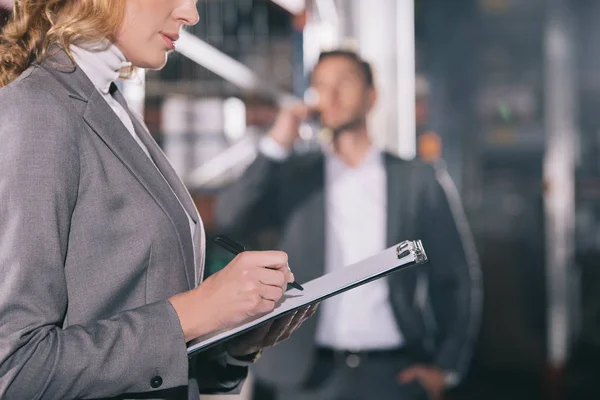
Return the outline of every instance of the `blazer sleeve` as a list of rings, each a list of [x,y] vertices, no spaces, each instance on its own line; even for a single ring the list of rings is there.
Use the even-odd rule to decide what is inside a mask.
[[[107,398],[127,393],[149,392],[184,386],[188,384],[188,361],[184,337],[177,315],[167,300],[126,311],[85,325],[64,326],[69,299],[64,270],[68,251],[71,217],[77,204],[81,160],[78,151],[78,135],[82,134],[82,123],[51,94],[32,89],[34,96],[6,87],[0,93],[0,383],[0,399],[41,399]]]
[[[217,198],[215,214],[215,221],[218,229],[226,233],[242,237],[266,227],[279,227],[282,219],[279,214],[277,196],[277,187],[281,169],[287,163],[273,160],[260,153],[256,159],[247,169],[241,178],[237,180],[222,191]]]
[[[456,374],[459,380],[464,377],[470,360],[479,326],[482,299],[481,274],[475,247],[458,193],[450,177],[444,168],[432,168],[427,166],[424,179],[426,186],[421,211],[422,231],[423,243],[431,265],[429,280],[429,292],[430,304],[437,327],[438,344],[435,362],[437,366],[446,371]]]

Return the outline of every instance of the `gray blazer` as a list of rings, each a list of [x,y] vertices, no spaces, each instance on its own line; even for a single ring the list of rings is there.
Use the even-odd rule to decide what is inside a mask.
[[[72,68],[66,54],[61,51],[43,64],[32,66],[14,82],[0,90],[0,399],[68,399],[111,398],[198,399],[198,393],[238,392],[248,368],[228,366],[220,354],[188,359],[183,333],[176,313],[167,298],[196,286],[194,275],[202,276],[204,244],[202,234],[196,240],[196,259],[186,211],[192,216],[201,232],[199,217],[189,194],[142,123],[132,116],[137,133],[147,146],[159,169],[155,167],[83,72]]]
[[[436,169],[417,161],[409,162],[385,153],[385,164],[388,191],[387,228],[387,246],[409,239],[421,239],[430,262],[425,266],[408,270],[389,276],[390,298],[397,322],[409,347],[422,350],[431,363],[449,372],[456,372],[461,378],[466,371],[478,327],[481,304],[481,281],[477,256],[456,190],[444,169]],[[280,248],[288,253],[290,264],[298,281],[305,282],[323,274],[325,270],[325,235],[324,156],[320,153],[293,157],[284,163],[277,163],[260,155],[240,179],[222,193],[217,204],[217,223],[223,232],[248,240],[268,225],[277,228],[280,234]],[[275,347],[265,351],[253,370],[259,378],[276,385],[299,385],[307,378],[313,362],[317,317],[305,322],[291,338]]]

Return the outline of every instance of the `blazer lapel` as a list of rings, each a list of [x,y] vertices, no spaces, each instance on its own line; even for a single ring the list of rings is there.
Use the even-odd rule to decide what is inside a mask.
[[[148,150],[157,167],[171,187],[187,212],[191,217],[196,224],[199,219],[198,213],[189,192],[156,142],[152,137],[146,126],[142,124],[138,116],[133,113],[128,106],[121,92],[117,90],[113,96],[118,102],[124,106],[130,117],[134,126],[136,133]]]
[[[408,188],[404,185],[406,179],[397,161],[389,153],[384,153],[384,162],[386,174],[387,192],[387,234],[386,232],[387,247],[391,246],[397,243],[402,229],[402,213],[405,197],[405,193]]]
[[[194,258],[192,238],[187,217],[177,198],[159,171],[135,141],[127,129],[114,113],[98,91],[94,90],[90,96],[83,117],[86,122],[153,198],[172,222],[177,233],[184,259],[186,274],[190,288],[194,287]]]
[[[195,269],[194,250],[188,219],[182,204],[195,222],[199,221],[197,212],[191,212],[192,208],[189,203],[189,194],[178,200],[174,192],[181,190],[170,175],[170,170],[163,165],[162,174],[158,169],[165,161],[160,157],[155,157],[156,167],[136,142],[127,129],[82,70],[73,65],[66,52],[58,46],[53,46],[50,50],[51,55],[40,65],[66,88],[70,97],[78,101],[85,106],[79,109],[84,120],[144,188],[168,217],[175,229],[183,257],[186,276],[190,289],[194,287],[194,273]],[[131,118],[141,139],[148,130],[140,129],[141,124],[135,118]],[[147,142],[153,142],[154,146],[158,147],[151,137]],[[173,182],[170,189],[167,179]],[[154,149],[154,153],[161,152]]]
[[[289,188],[286,197],[286,206],[291,210],[299,210],[297,217],[301,220],[300,227],[300,233],[302,237],[302,245],[298,247],[297,243],[290,243],[290,247],[286,249],[290,254],[294,262],[299,261],[303,266],[294,271],[297,279],[302,282],[308,281],[318,277],[324,273],[326,240],[325,235],[325,192],[324,188],[325,178],[324,156],[320,152],[300,157],[294,164],[294,180],[288,182]]]
[[[194,267],[193,271],[188,272],[189,276],[195,276],[193,287],[199,284],[203,275],[204,265],[204,258],[202,249],[205,249],[205,240],[204,229],[196,207],[191,197],[189,192],[175,171],[165,155],[151,135],[147,128],[140,120],[130,109],[120,91],[117,90],[113,96],[127,111],[132,121],[136,132],[150,154],[156,166],[175,194],[188,214],[196,225],[195,235],[192,239],[194,247],[199,246],[195,252]]]
[[[392,246],[402,240],[413,240],[419,238],[408,237],[410,230],[408,221],[412,213],[417,212],[414,208],[414,190],[417,186],[413,184],[410,168],[401,160],[385,152],[384,160],[387,178],[388,204],[387,209],[388,215],[387,238],[388,246]],[[416,270],[411,269],[391,275],[387,281],[390,288],[390,296],[398,323],[404,335],[410,340],[414,340],[419,331],[415,324],[416,318],[412,301],[416,283]]]
[[[312,169],[313,178],[307,191],[309,193],[313,193],[307,207],[307,218],[309,222],[308,226],[310,230],[309,235],[311,252],[315,258],[313,279],[325,274],[326,250],[326,236],[325,232],[326,226],[325,214],[326,210],[325,185],[325,164],[323,155],[321,153]]]

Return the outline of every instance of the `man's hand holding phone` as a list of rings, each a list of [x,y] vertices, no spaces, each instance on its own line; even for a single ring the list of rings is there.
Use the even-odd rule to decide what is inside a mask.
[[[302,122],[309,118],[309,116],[315,111],[305,103],[299,102],[291,106],[280,111],[273,126],[269,132],[269,136],[277,143],[287,150],[291,150],[295,142],[299,136],[299,129]]]

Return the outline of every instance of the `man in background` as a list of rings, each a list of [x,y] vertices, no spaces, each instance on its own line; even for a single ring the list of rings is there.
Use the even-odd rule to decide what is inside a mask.
[[[253,370],[259,383],[273,387],[277,399],[294,400],[307,399],[326,400],[357,399],[400,400],[439,399],[445,390],[459,383],[466,371],[478,326],[480,307],[480,273],[474,247],[456,190],[446,171],[418,161],[405,161],[376,149],[368,136],[366,119],[377,98],[371,66],[352,51],[332,51],[321,55],[311,77],[311,83],[318,96],[315,109],[301,103],[281,111],[271,131],[260,143],[260,154],[239,180],[222,192],[217,203],[216,222],[222,232],[247,241],[265,228],[276,228],[279,234],[279,248],[287,252],[297,280],[302,283],[359,261],[406,239],[421,239],[430,262],[357,288],[323,302],[317,316],[303,326],[292,339],[264,353]],[[332,132],[332,140],[322,151],[300,155],[292,154],[300,123],[316,113],[323,126]]]

